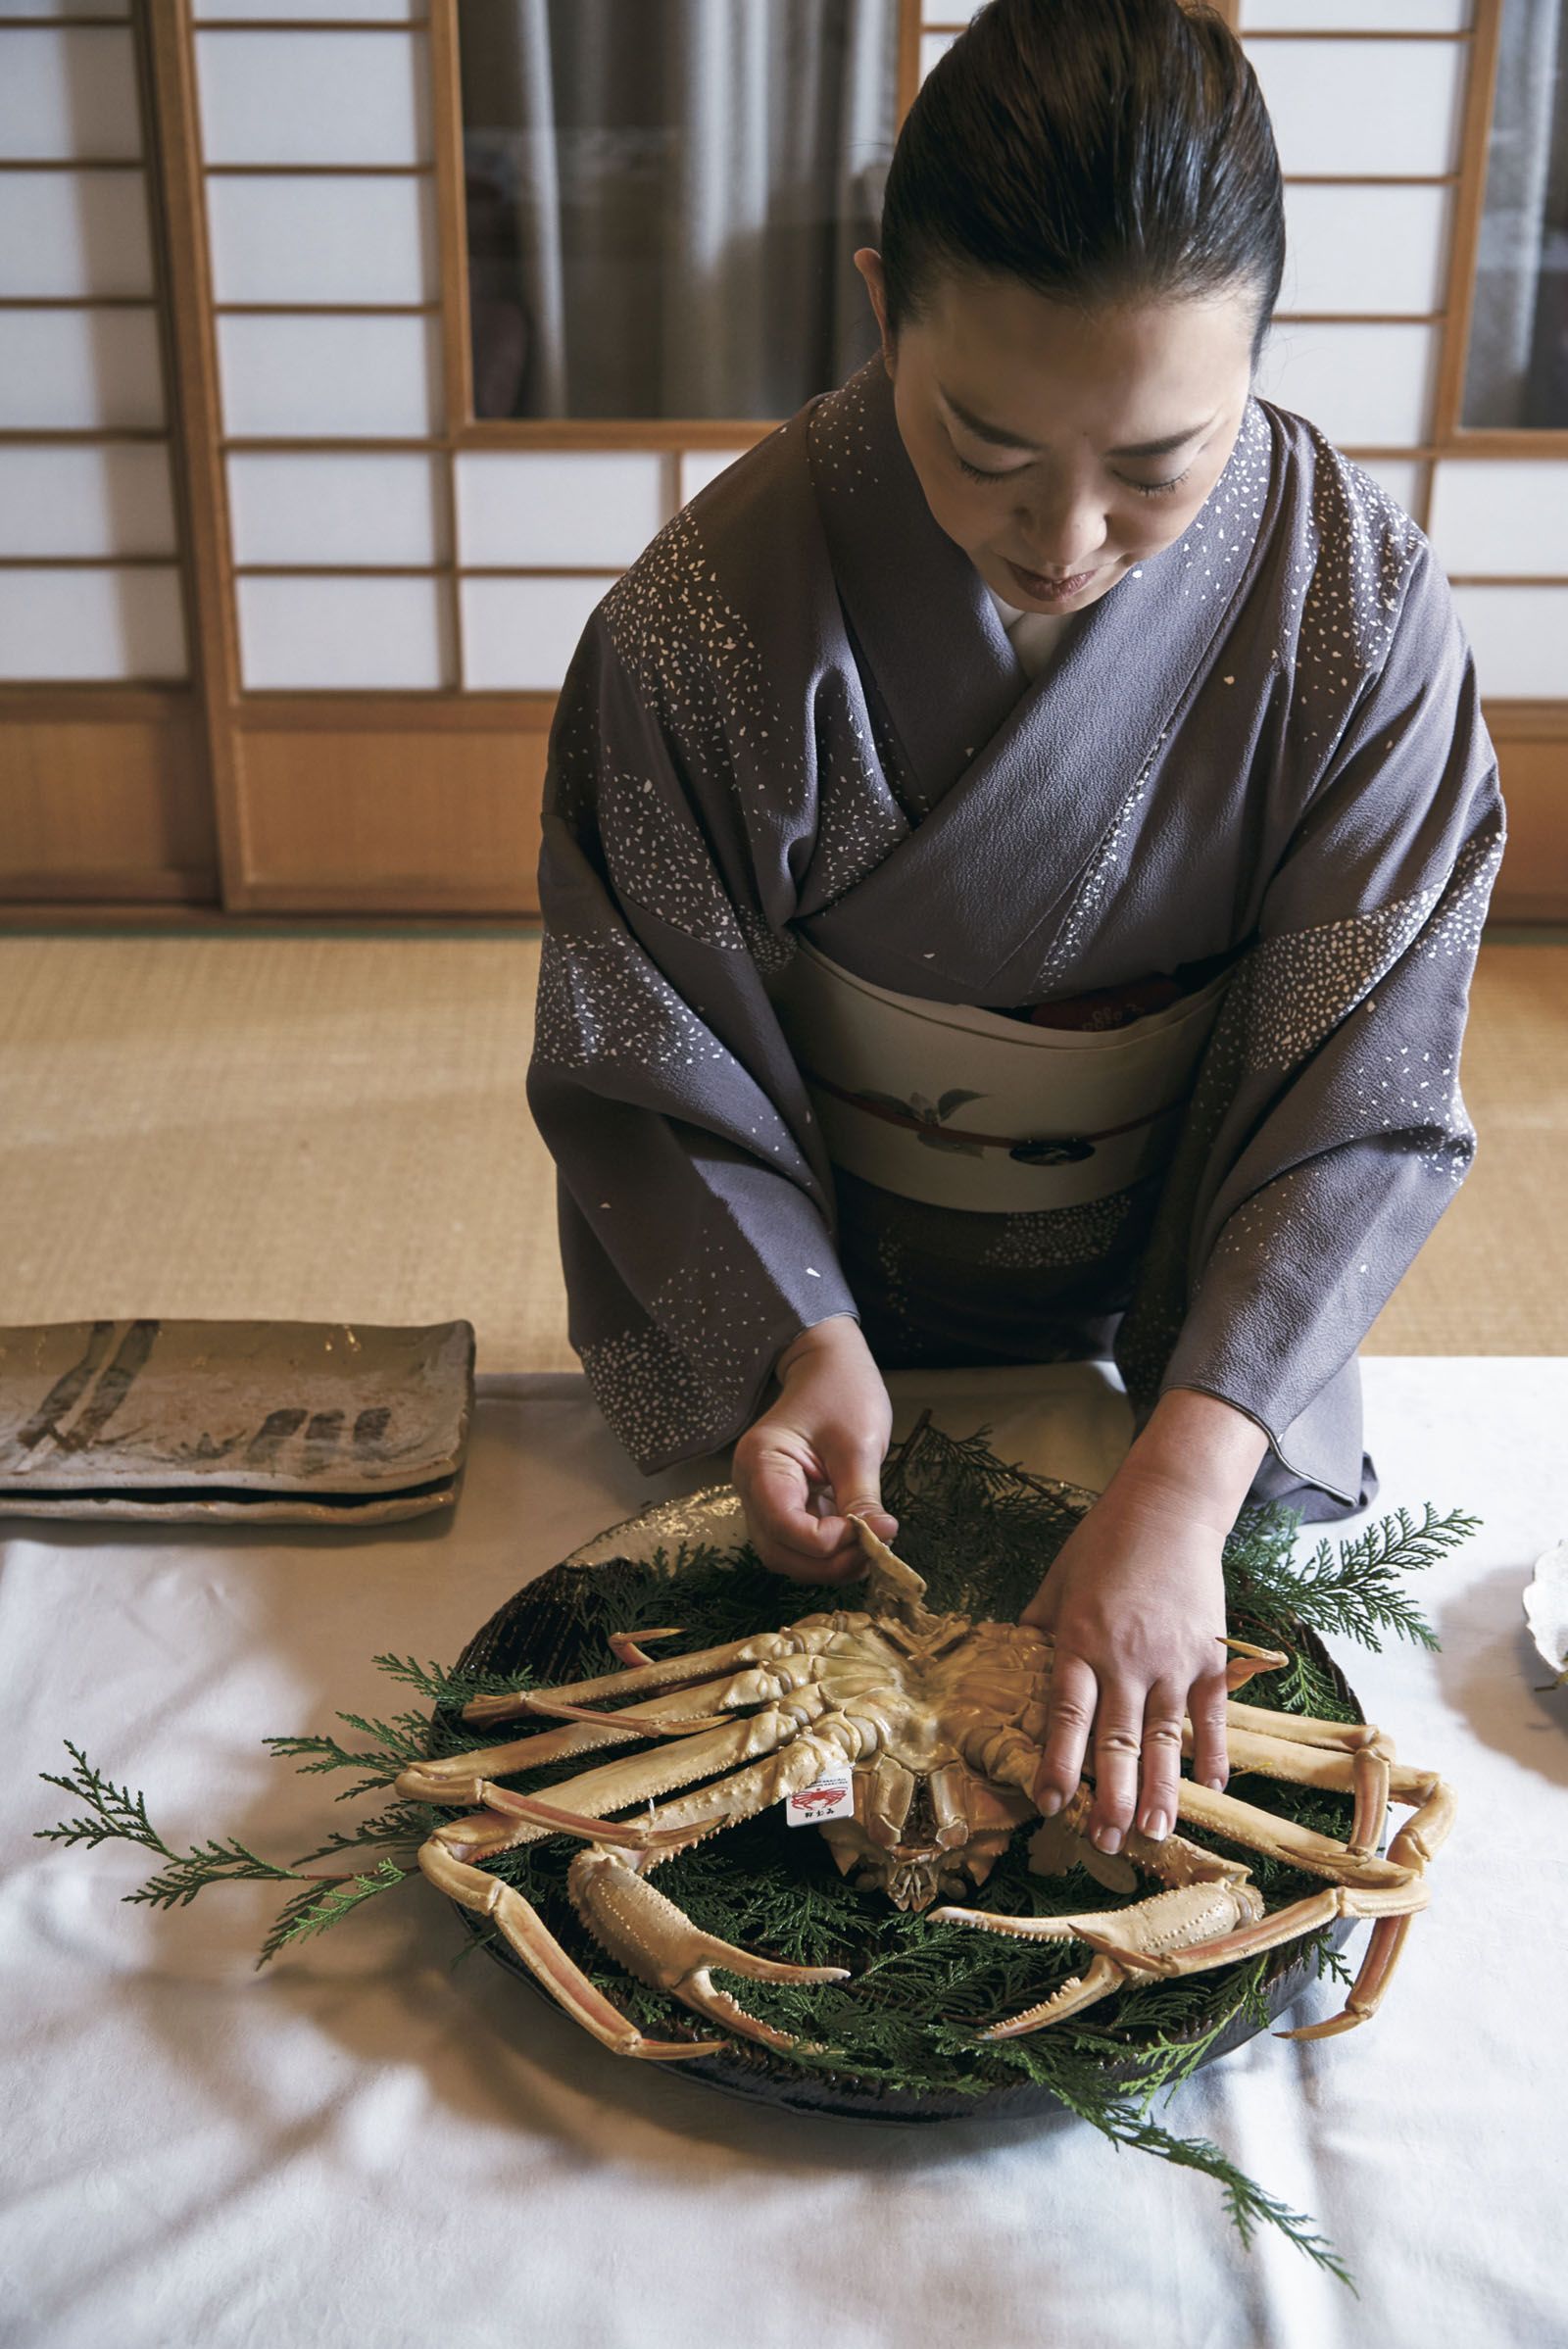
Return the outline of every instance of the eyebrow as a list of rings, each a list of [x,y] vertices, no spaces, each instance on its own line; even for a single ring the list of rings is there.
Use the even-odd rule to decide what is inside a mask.
[[[1040,445],[987,422],[972,413],[939,385],[941,396],[960,421],[979,437],[993,444],[1039,453]],[[1215,419],[1211,416],[1205,423],[1151,442],[1121,446],[1105,453],[1111,456],[1125,458],[1151,458],[1169,454],[1207,429]]]

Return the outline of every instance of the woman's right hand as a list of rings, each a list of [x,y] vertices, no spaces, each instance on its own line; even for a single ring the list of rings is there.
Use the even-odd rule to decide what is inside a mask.
[[[891,1436],[892,1406],[883,1381],[857,1319],[841,1314],[814,1325],[792,1342],[775,1364],[780,1395],[738,1441],[733,1457],[734,1482],[741,1494],[751,1540],[765,1567],[789,1579],[813,1583],[848,1582],[864,1572],[864,1554],[848,1517],[861,1515],[884,1542],[894,1540],[898,1521],[881,1507],[880,1472]]]

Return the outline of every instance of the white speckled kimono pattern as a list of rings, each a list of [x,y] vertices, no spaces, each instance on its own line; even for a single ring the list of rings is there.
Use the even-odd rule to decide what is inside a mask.
[[[1455,1082],[1470,972],[1501,839],[1501,809],[1472,660],[1433,553],[1415,523],[1303,418],[1253,398],[1215,489],[1184,534],[1088,608],[1044,675],[1025,678],[977,569],[934,521],[901,438],[880,358],[733,464],[665,528],[603,600],[573,659],[553,728],[541,886],[547,936],[530,1101],[560,1168],[562,1238],[574,1340],[610,1420],[646,1469],[729,1442],[760,1407],[777,1351],[824,1313],[857,1312],[891,1360],[1050,1359],[1092,1344],[1111,1346],[1141,1413],[1171,1384],[1218,1393],[1266,1428],[1271,1447],[1253,1491],[1327,1516],[1376,1489],[1362,1446],[1353,1350],[1471,1160],[1475,1140]],[[1227,992],[1167,1164],[1132,1188],[1073,1207],[966,1214],[882,1194],[833,1168],[766,991],[802,935],[868,981],[907,994],[1007,1009],[1171,973],[1182,986],[1226,970]]]

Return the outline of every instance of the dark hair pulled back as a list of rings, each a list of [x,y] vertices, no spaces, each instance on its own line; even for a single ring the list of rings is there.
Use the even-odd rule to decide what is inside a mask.
[[[880,244],[890,335],[926,315],[941,271],[1013,276],[1049,298],[1089,309],[1130,300],[1195,297],[1246,284],[1259,304],[1250,356],[1255,367],[1279,291],[1285,256],[1283,192],[1272,127],[1254,73],[1236,37],[1213,9],[1173,0],[991,0],[926,77],[900,131],[885,189]]]

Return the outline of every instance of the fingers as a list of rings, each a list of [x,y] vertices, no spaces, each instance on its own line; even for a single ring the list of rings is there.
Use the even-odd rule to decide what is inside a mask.
[[[1098,1688],[1094,1673],[1082,1659],[1071,1654],[1058,1654],[1051,1683],[1044,1758],[1035,1779],[1033,1797],[1043,1816],[1054,1816],[1077,1789],[1081,1780],[1091,1725],[1095,1718]]]
[[[862,1515],[881,1539],[891,1542],[899,1521],[881,1506],[878,1481],[881,1455],[873,1444],[823,1445],[820,1460],[802,1449],[769,1441],[760,1422],[736,1445],[735,1470],[753,1542],[764,1566],[788,1579],[806,1583],[839,1583],[860,1578],[865,1569],[864,1553],[850,1522],[851,1515]],[[829,1513],[821,1497],[824,1486],[831,1493],[834,1506]]]
[[[797,1582],[843,1582],[863,1570],[858,1544],[844,1520],[817,1516],[810,1508],[811,1487],[804,1465],[781,1455],[771,1455],[755,1467],[745,1479],[743,1491],[749,1533],[765,1568]]]
[[[1133,1819],[1137,1802],[1144,1720],[1143,1691],[1118,1682],[1102,1688],[1093,1729],[1092,1750],[1096,1791],[1089,1822],[1090,1838],[1100,1850],[1110,1853],[1118,1852]]]
[[[1094,1798],[1084,1830],[1102,1852],[1116,1853],[1133,1824],[1151,1840],[1161,1841],[1177,1825],[1184,1715],[1190,1708],[1194,1726],[1194,1776],[1200,1783],[1222,1790],[1228,1775],[1225,1739],[1225,1687],[1222,1673],[1195,1685],[1187,1701],[1177,1684],[1161,1682],[1143,1692],[1134,1684],[1101,1682],[1084,1659],[1058,1652],[1052,1686],[1044,1756],[1032,1792],[1042,1815],[1053,1816],[1075,1791],[1086,1769],[1094,1784]]]
[[[836,1540],[864,1560],[849,1518],[860,1515],[883,1542],[891,1542],[897,1530],[897,1520],[881,1507],[880,1471],[885,1450],[871,1440],[855,1440],[837,1432],[822,1439],[819,1444],[825,1478],[832,1496],[833,1514],[821,1518],[822,1529],[833,1531]]]
[[[1228,1690],[1222,1666],[1210,1676],[1195,1684],[1190,1692],[1189,1706],[1193,1727],[1193,1777],[1201,1785],[1223,1791],[1228,1778],[1225,1706]]]
[[[1140,1832],[1153,1841],[1162,1840],[1176,1822],[1179,1787],[1184,1707],[1182,1692],[1172,1684],[1162,1683],[1150,1689],[1145,1705],[1137,1823]]]

